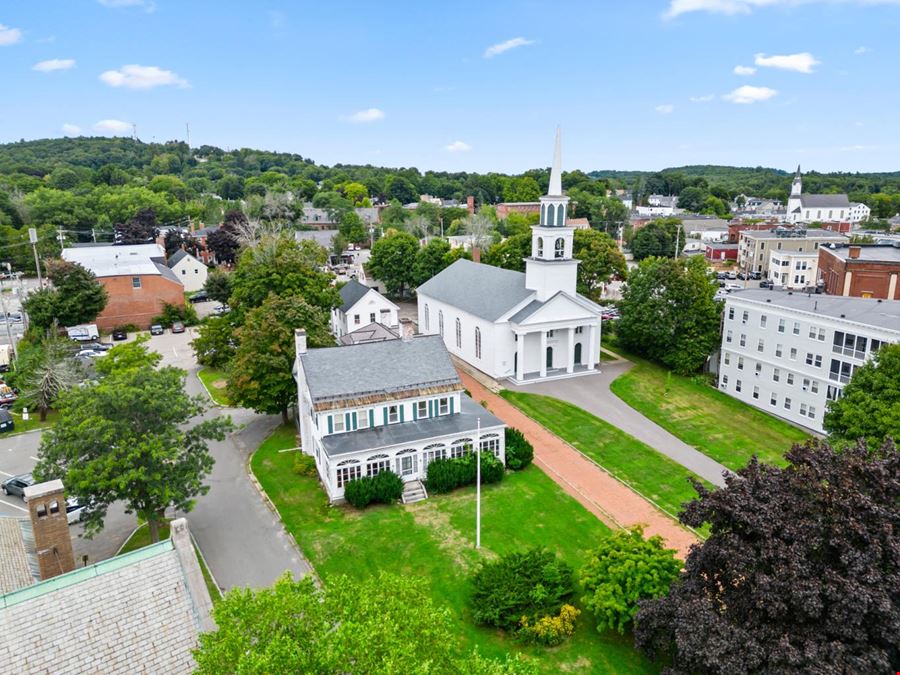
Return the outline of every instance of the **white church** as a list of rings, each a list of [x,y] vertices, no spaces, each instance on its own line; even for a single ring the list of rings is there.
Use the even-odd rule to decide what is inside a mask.
[[[816,222],[847,222],[856,225],[869,217],[870,213],[869,207],[862,203],[850,202],[846,194],[803,194],[802,189],[802,176],[799,164],[792,183],[791,190],[786,209],[786,220],[792,224]]]
[[[507,270],[466,260],[457,261],[418,288],[418,325],[420,333],[441,336],[449,352],[495,379],[508,379],[520,383],[586,375],[596,372],[601,334],[600,307],[575,291],[579,261],[573,258],[574,227],[567,222],[568,197],[562,193],[560,138],[558,129],[548,194],[541,198],[540,223],[533,227],[531,256],[525,259],[526,273]]]

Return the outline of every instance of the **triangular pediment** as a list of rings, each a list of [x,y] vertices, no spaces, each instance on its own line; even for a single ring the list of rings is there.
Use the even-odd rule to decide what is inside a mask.
[[[573,321],[596,320],[599,314],[587,305],[587,303],[563,293],[557,293],[526,316],[520,319],[517,324],[523,326],[564,321]]]

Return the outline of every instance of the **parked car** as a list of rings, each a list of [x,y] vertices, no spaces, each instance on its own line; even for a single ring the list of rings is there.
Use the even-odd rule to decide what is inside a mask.
[[[749,273],[749,278],[752,280],[760,280],[761,278],[761,272],[757,271],[756,271]]]
[[[773,289],[774,285],[772,281],[767,279],[760,281],[759,286],[760,288],[765,289]]]
[[[206,290],[200,290],[189,297],[190,302],[195,303],[206,302],[210,300],[210,298]]]
[[[150,335],[161,335],[164,333],[164,329],[162,325],[158,324],[155,324],[150,326]]]
[[[728,277],[728,273],[724,271],[721,271],[716,274],[717,279],[722,280],[727,279]]]
[[[127,340],[127,331],[121,328],[113,329],[112,335],[112,339],[115,341]]]
[[[737,278],[737,273],[733,271],[729,271],[728,273],[727,271],[727,278],[731,280],[736,280]]]
[[[90,349],[94,351],[103,352],[107,351],[113,347],[113,345],[108,343],[94,342],[89,343],[85,343],[80,345],[80,349]]]
[[[223,304],[217,306],[212,313],[216,315],[221,316],[229,312],[231,308],[227,305]]]
[[[4,432],[8,432],[14,430],[15,423],[12,414],[6,409],[0,409],[0,433]]]
[[[79,503],[75,497],[66,497],[66,511],[67,521],[69,525],[80,522],[82,518],[84,510],[84,506]]]
[[[7,407],[17,400],[18,396],[18,390],[11,387],[4,383],[0,382],[0,407]]]
[[[96,324],[83,324],[79,325],[73,326],[67,328],[67,334],[69,338],[81,342],[85,342],[99,339],[99,331]]]
[[[27,473],[11,477],[2,483],[0,483],[0,491],[5,495],[21,496],[24,500],[24,494],[25,488],[33,485],[35,481],[31,474]]]
[[[744,288],[744,286],[740,284],[734,283],[728,283],[725,285],[725,289],[730,291],[733,290],[740,290]]]
[[[86,358],[91,359],[105,356],[107,352],[102,350],[86,349],[80,349],[75,355],[76,358]]]
[[[181,322],[174,322],[171,328],[171,332],[175,334],[180,333],[185,333],[185,325]]]
[[[743,272],[738,272],[736,276],[737,276],[737,279],[741,280],[745,280],[749,277]]]

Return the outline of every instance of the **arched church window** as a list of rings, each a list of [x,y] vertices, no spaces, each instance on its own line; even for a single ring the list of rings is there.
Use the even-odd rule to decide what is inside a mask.
[[[429,308],[427,302],[424,306],[424,320],[426,334],[430,329],[430,325]]]
[[[444,334],[444,327],[443,314],[442,310],[439,310],[438,318],[439,328],[439,333],[443,338]]]
[[[565,244],[564,239],[560,237],[556,239],[555,244],[555,258],[559,259],[565,257]]]
[[[551,227],[554,225],[554,212],[555,210],[552,204],[547,206],[547,218],[545,224]]]
[[[455,326],[456,328],[456,344],[457,348],[461,348],[462,338],[461,321],[457,317]]]
[[[479,327],[475,327],[475,352],[476,358],[480,359],[482,350],[481,337],[481,332]]]
[[[537,256],[542,258],[543,254],[544,243],[542,237],[539,237],[537,241]]]
[[[565,212],[563,203],[557,206],[557,215],[556,222],[559,227],[565,225]]]

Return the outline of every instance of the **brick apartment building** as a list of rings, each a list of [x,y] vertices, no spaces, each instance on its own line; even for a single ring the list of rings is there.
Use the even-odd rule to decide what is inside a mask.
[[[843,296],[900,300],[900,246],[893,244],[884,245],[880,244],[863,245],[840,246],[823,246],[819,248],[819,278],[824,283],[826,293]]]
[[[81,265],[92,272],[106,289],[108,296],[107,305],[97,318],[96,323],[101,330],[109,331],[117,327],[130,324],[142,329],[148,329],[153,319],[162,312],[164,303],[184,307],[184,285],[166,264],[164,249],[156,244],[136,245],[108,245],[75,247],[62,250],[62,258]]]

